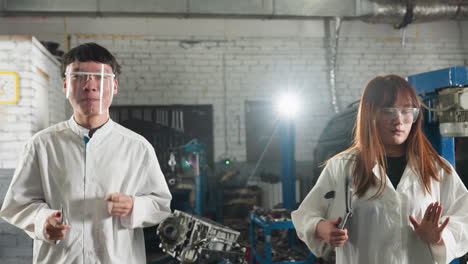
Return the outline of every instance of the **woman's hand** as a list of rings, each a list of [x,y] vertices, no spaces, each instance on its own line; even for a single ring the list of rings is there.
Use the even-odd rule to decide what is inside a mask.
[[[409,219],[413,226],[415,231],[421,239],[430,244],[442,244],[442,233],[445,228],[449,222],[450,218],[447,218],[440,226],[439,224],[442,211],[443,207],[439,202],[435,202],[428,205],[423,218],[419,224],[413,216],[409,216]]]
[[[317,225],[315,234],[317,238],[324,241],[328,244],[333,247],[339,247],[344,245],[348,238],[347,229],[340,229],[336,227],[341,221],[341,217],[335,219],[327,221],[323,220],[318,223]]]

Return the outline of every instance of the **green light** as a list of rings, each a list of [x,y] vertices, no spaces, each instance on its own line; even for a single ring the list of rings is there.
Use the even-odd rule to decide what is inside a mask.
[[[182,161],[181,164],[183,168],[190,168],[191,166],[190,162],[186,159],[188,158],[182,157],[181,160]]]
[[[228,165],[230,164],[230,160],[225,160],[225,164]]]

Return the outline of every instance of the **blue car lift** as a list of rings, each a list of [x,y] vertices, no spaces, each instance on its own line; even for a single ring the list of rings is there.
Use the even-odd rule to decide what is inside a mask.
[[[459,66],[413,75],[408,77],[408,80],[413,86],[421,97],[426,106],[433,107],[430,101],[438,96],[437,91],[438,89],[450,87],[464,86],[468,85],[468,70],[466,66]],[[430,111],[426,110],[422,112],[424,115],[423,128],[426,135],[433,146],[440,155],[450,162],[453,167],[455,167],[455,143],[453,137],[442,137],[439,131],[439,124],[432,119],[431,116]],[[451,264],[458,264],[460,260],[456,259],[451,262]]]
[[[433,107],[431,104],[431,100],[437,97],[437,90],[441,88],[464,86],[468,85],[468,74],[467,67],[463,66],[453,67],[425,73],[409,76],[408,80],[413,86],[421,97],[426,105]],[[446,159],[455,167],[455,146],[453,137],[442,137],[439,131],[439,124],[431,119],[430,111],[424,111],[424,119],[423,128],[425,133],[429,140],[440,155]]]
[[[262,264],[291,264],[310,264],[315,262],[315,256],[310,252],[308,256],[304,256],[305,260],[286,262],[272,262],[272,254],[271,231],[277,229],[288,229],[289,248],[294,249],[295,237],[295,229],[292,221],[283,221],[269,222],[254,214],[251,214],[250,219],[250,224],[249,228],[251,249],[251,264],[261,263]],[[279,124],[280,134],[281,158],[282,188],[283,198],[283,207],[292,211],[296,209],[295,180],[295,126],[293,120],[285,119],[281,119]],[[264,229],[264,255],[259,254],[255,247],[255,224]]]
[[[196,160],[194,168],[195,170],[195,208],[194,213],[199,216],[203,216],[205,212],[205,204],[206,180],[206,145],[200,142],[196,139],[193,139],[183,146],[183,148],[186,152],[190,152],[195,154]]]

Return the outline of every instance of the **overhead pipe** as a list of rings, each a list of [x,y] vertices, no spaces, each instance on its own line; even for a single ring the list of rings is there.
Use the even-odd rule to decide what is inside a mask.
[[[446,19],[447,20],[453,19],[458,20],[468,18],[468,0],[405,0],[401,1],[387,0],[367,0],[358,2],[358,17],[365,22],[374,23],[380,23],[393,24],[396,29],[400,29],[405,27],[411,23],[420,23]]]
[[[340,109],[338,104],[336,86],[336,68],[338,51],[339,37],[341,28],[342,20],[340,17],[335,17],[334,21],[335,29],[332,36],[330,36],[329,41],[329,50],[330,48],[329,57],[329,81],[331,96],[332,105],[335,113],[339,113]],[[327,26],[330,23],[326,23]],[[329,28],[325,29],[329,31]]]

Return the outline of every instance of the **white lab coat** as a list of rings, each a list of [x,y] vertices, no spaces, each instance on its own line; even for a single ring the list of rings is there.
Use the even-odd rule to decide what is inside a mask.
[[[420,179],[414,172],[408,163],[396,190],[387,177],[387,185],[382,195],[374,200],[368,200],[375,192],[377,187],[369,189],[363,198],[352,197],[353,215],[347,226],[349,238],[345,245],[336,249],[336,264],[343,264],[380,264],[384,263],[393,264],[448,263],[457,257],[461,256],[468,251],[468,192],[459,177],[454,170],[449,175],[440,169],[439,176],[442,182],[432,181],[432,194],[424,194]],[[352,152],[331,159],[325,167],[316,184],[296,211],[292,212],[292,219],[299,238],[304,241],[313,253],[318,256],[323,256],[325,248],[325,243],[315,238],[316,224],[323,219],[333,219],[345,214],[345,177],[351,177],[355,156]],[[443,207],[442,221],[449,216],[450,222],[443,232],[444,246],[430,245],[419,238],[415,232],[409,220],[410,214],[420,222],[429,203],[440,201]],[[332,190],[336,191],[335,199],[324,199],[325,194]],[[380,179],[378,164],[373,169],[374,174]]]
[[[83,141],[89,130],[77,125],[72,116],[70,120],[57,124],[38,133],[26,144],[25,149],[14,175],[0,212],[0,216],[8,222],[26,231],[28,235],[34,239],[33,256],[33,263],[64,263],[68,264],[101,263],[146,263],[143,227],[157,224],[170,214],[170,204],[171,196],[153,148],[144,138],[110,120],[94,134],[87,144]],[[61,208],[61,204],[72,227],[62,242],[57,245],[45,238],[43,230],[46,218]],[[105,196],[118,191],[134,197],[134,205],[132,213],[125,217],[113,217],[108,214]]]

